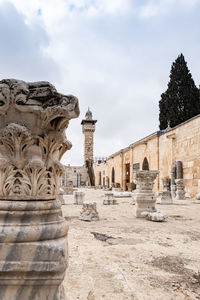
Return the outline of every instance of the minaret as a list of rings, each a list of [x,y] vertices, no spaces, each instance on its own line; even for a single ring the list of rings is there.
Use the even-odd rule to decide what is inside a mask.
[[[93,145],[94,141],[93,138],[95,130],[95,123],[98,121],[92,119],[92,113],[89,108],[88,109],[85,115],[85,119],[83,119],[81,123],[82,127],[82,131],[84,135],[84,165],[87,170],[89,177],[90,181],[90,185],[95,185],[94,180],[93,161]]]

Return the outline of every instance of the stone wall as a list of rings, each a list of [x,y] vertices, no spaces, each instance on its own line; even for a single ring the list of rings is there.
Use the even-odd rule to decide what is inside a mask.
[[[83,186],[87,185],[88,180],[88,176],[84,166],[65,166],[65,170],[61,178],[61,186],[66,187],[76,187]]]
[[[127,168],[130,167],[130,183],[133,182],[133,170],[138,168],[141,170],[144,158],[146,157],[149,163],[149,168],[152,170],[159,170],[160,172],[154,186],[154,192],[158,191],[162,186],[162,179],[165,177],[170,177],[170,166],[177,161],[182,161],[183,165],[183,177],[185,184],[185,190],[192,197],[197,193],[198,179],[200,179],[200,115],[199,115],[171,129],[169,128],[164,131],[158,131],[132,144],[126,148],[110,156],[105,163],[95,163],[94,167],[96,179],[96,185],[98,185],[99,174],[101,171],[101,177],[108,177],[110,184],[112,179],[112,167],[115,171],[115,182],[119,182],[121,186],[124,190],[127,189],[126,176]]]
[[[200,115],[195,117],[172,129],[167,133],[161,135],[159,139],[160,149],[160,158],[159,162],[160,166],[160,177],[169,176],[169,165],[177,161],[182,161],[183,165],[183,176],[185,184],[185,190],[192,197],[197,193],[198,183],[198,179],[200,179],[200,119]]]
[[[93,164],[94,168],[95,176],[95,186],[105,186],[106,178],[107,177],[108,177],[109,172],[109,168],[110,164],[104,161],[104,162],[99,163],[95,163]]]

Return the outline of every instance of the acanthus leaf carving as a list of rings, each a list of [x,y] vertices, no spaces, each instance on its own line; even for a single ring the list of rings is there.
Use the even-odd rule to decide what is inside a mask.
[[[71,118],[77,117],[79,113],[78,102],[77,98],[71,95],[67,96],[58,93],[52,85],[46,82],[32,83],[28,83],[21,81],[8,79],[0,82],[0,116],[1,114],[0,126],[0,199],[51,199],[56,198],[59,190],[60,177],[64,169],[62,165],[59,161],[66,150],[71,149],[71,144],[66,138],[65,131]],[[6,118],[1,116],[6,114]]]

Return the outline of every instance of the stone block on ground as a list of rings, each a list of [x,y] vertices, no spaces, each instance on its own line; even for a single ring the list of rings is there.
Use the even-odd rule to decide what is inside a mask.
[[[104,195],[105,199],[103,201],[103,205],[113,205],[118,204],[116,198],[115,200],[114,195],[112,191],[110,192],[106,192]]]
[[[195,200],[200,200],[200,193],[198,193],[195,198],[197,199]]]
[[[65,203],[64,198],[64,190],[61,188],[60,188],[58,197],[62,205],[66,204]]]
[[[68,195],[72,195],[75,190],[73,187],[65,187],[64,190],[65,190],[65,194]]]
[[[132,192],[113,192],[114,197],[117,198],[121,198],[132,197]]]
[[[117,205],[118,203],[116,199],[104,199],[103,201],[103,205]]]
[[[99,216],[96,208],[96,202],[90,201],[85,201],[83,204],[79,219],[85,221],[97,221],[99,220]]]
[[[197,199],[195,200],[200,200],[200,180],[198,180],[198,191],[195,197]]]
[[[115,192],[122,192],[123,190],[119,187],[112,187],[112,191]]]
[[[176,194],[176,200],[185,200],[185,193],[184,186],[185,188],[184,184],[184,180],[182,179],[175,179],[176,187],[177,187]]]
[[[142,212],[142,217],[143,217],[148,220],[151,221],[158,222],[162,222],[166,221],[167,217],[167,215],[165,215],[160,212]]]
[[[171,192],[169,191],[159,191],[158,193],[157,200],[156,202],[160,204],[166,205],[174,203],[173,202],[171,195]]]
[[[77,205],[82,205],[84,201],[85,195],[86,194],[82,191],[74,191],[74,204]]]

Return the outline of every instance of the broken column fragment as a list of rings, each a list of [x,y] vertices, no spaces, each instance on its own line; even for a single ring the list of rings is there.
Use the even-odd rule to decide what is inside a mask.
[[[80,215],[79,219],[85,221],[97,221],[99,220],[99,216],[96,208],[96,202],[90,201],[85,201],[83,204],[82,210]]]
[[[63,206],[65,204],[64,195],[64,190],[61,188],[60,187],[58,198],[60,201]]]
[[[170,168],[170,173],[171,189],[171,196],[173,200],[176,196],[176,186],[175,182],[176,174],[176,167],[173,163]]]
[[[182,179],[177,179],[175,180],[177,188],[176,193],[176,200],[185,200],[185,191],[184,180]]]
[[[163,187],[163,189],[162,190],[158,192],[157,202],[161,204],[172,204],[172,200],[170,188],[170,179],[167,177],[166,177],[162,179]]]
[[[64,152],[71,148],[71,143],[66,139],[65,131],[70,119],[78,117],[79,113],[78,101],[76,97],[63,95],[57,92],[54,86],[47,82],[36,82],[30,83],[13,79],[0,80],[0,204],[0,300],[17,300],[21,299],[42,300],[61,300],[65,299],[62,283],[67,265],[68,257],[67,242],[68,226],[61,214],[61,203],[58,198],[60,178],[63,171],[63,165],[59,162]]]
[[[134,177],[134,181],[136,184],[136,189],[134,193],[134,199],[136,203],[135,208],[135,216],[138,217],[145,217],[143,216],[142,216],[142,212],[155,212],[156,210],[155,206],[156,200],[156,198],[152,191],[154,183],[155,180],[159,172],[160,171],[154,170],[135,170],[133,173]]]
[[[74,204],[77,205],[82,205],[84,201],[85,193],[82,191],[74,191]]]
[[[105,199],[103,201],[103,205],[113,205],[117,204],[117,201],[114,197],[114,193],[112,192],[106,192],[104,195]]]

